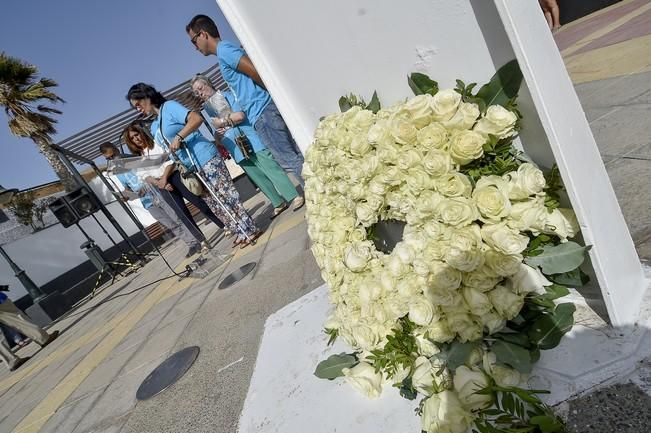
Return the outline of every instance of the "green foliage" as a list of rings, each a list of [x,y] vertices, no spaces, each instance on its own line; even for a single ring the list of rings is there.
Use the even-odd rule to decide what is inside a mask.
[[[540,255],[543,251],[542,247],[548,244],[556,244],[555,240],[550,236],[545,234],[541,234],[537,236],[530,235],[531,239],[527,247],[523,252],[523,256],[527,257],[532,256],[536,256]]]
[[[333,355],[318,364],[313,374],[319,378],[331,380],[344,375],[342,371],[345,368],[350,368],[358,363],[357,357],[352,354],[340,353],[342,354]]]
[[[349,95],[340,97],[339,101],[338,101],[341,112],[345,112],[349,110],[354,106],[358,106],[364,109],[372,111],[373,113],[377,113],[381,108],[380,102],[376,91],[374,91],[371,101],[368,103],[360,96],[355,95],[351,93]]]
[[[325,334],[328,335],[329,339],[328,338],[327,346],[333,345],[338,336],[338,329],[329,328],[325,328],[324,331]]]
[[[381,109],[381,105],[377,94],[377,91],[374,91],[371,100],[367,106],[366,108],[374,113],[376,113]]]
[[[573,270],[579,267],[583,262],[585,258],[585,253],[590,249],[590,245],[586,247],[570,241],[556,245],[546,245],[542,248],[542,252],[536,255],[525,258],[525,263],[533,267],[540,267],[543,273],[547,275],[565,273]]]
[[[590,281],[590,277],[579,268],[574,269],[574,270],[564,273],[549,275],[546,277],[552,282],[574,288],[581,287],[585,285]]]
[[[450,344],[448,348],[443,350],[435,356],[445,362],[445,363],[450,370],[454,370],[460,366],[465,364],[474,350],[479,347],[480,343],[479,341],[471,342],[467,342],[463,343],[458,341],[455,341]]]
[[[408,400],[413,400],[417,398],[417,392],[413,386],[411,377],[407,377],[399,384],[393,385],[399,388],[400,394],[402,397]]]
[[[495,406],[478,411],[473,432],[484,433],[565,433],[569,432],[561,419],[554,414],[550,407],[541,401],[536,394],[546,393],[548,391],[534,390],[528,390],[516,387],[501,387],[492,385],[478,392],[482,394],[496,393]]]
[[[365,109],[367,105],[363,98],[360,97],[351,93],[349,95],[340,97],[339,101],[339,105],[341,112],[346,112],[354,106],[359,106]]]
[[[471,83],[467,85],[461,80],[456,80],[456,84],[455,91],[461,94],[463,102],[469,103],[473,103],[477,104],[481,113],[485,113],[487,108],[486,104],[484,100],[473,95],[473,89],[476,87],[477,83]]]
[[[544,173],[546,181],[546,186],[544,190],[545,194],[545,205],[550,211],[559,207],[560,205],[560,192],[564,191],[564,187],[558,166],[555,163],[548,172]]]
[[[18,222],[21,224],[35,228],[34,223],[35,193],[31,190],[26,192],[22,192],[15,194],[9,204],[8,208],[15,216]]]
[[[461,167],[460,172],[469,176],[474,183],[480,178],[484,176],[493,175],[501,176],[509,172],[517,170],[520,164],[518,157],[520,152],[513,148],[511,138],[497,141],[492,135],[484,146],[484,155],[480,158],[469,163]]]
[[[415,95],[427,94],[434,95],[439,91],[438,83],[426,75],[421,73],[416,73],[411,74],[408,78],[408,84],[411,89]]]
[[[411,334],[415,326],[406,316],[399,319],[399,325],[387,338],[387,342],[382,349],[373,350],[370,359],[374,366],[377,372],[385,372],[389,378],[402,368],[412,368],[414,361],[413,353],[417,353],[417,346],[415,337]]]
[[[530,373],[532,368],[531,356],[528,350],[519,345],[502,340],[498,340],[491,345],[491,350],[496,356],[498,362],[505,364],[513,368],[522,373]]]
[[[552,313],[541,315],[529,328],[527,334],[531,342],[543,350],[551,349],[557,346],[564,334],[568,332],[572,327],[574,323],[573,313],[577,310],[573,303],[564,303],[557,306]]]
[[[501,67],[495,74],[488,83],[481,87],[477,93],[476,97],[483,100],[487,106],[494,105],[501,105],[507,107],[514,101],[517,96],[523,77],[516,59],[514,59]]]

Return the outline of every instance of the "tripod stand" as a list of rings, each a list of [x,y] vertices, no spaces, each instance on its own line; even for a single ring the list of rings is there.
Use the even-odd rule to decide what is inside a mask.
[[[123,275],[119,269],[120,265],[126,267],[130,270],[138,269],[141,265],[132,263],[129,259],[128,255],[121,251],[120,257],[115,261],[109,261],[105,258],[101,249],[96,245],[94,241],[83,229],[77,222],[76,225],[88,240],[80,246],[93,264],[98,270],[99,272],[90,297],[94,297],[105,273],[107,273],[112,276],[111,284],[113,284],[118,275]]]

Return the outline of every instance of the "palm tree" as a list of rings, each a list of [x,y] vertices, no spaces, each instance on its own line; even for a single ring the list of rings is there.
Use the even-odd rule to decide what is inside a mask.
[[[51,135],[57,133],[54,124],[58,121],[48,114],[61,114],[60,110],[38,103],[44,100],[55,103],[64,101],[50,89],[57,86],[56,82],[48,78],[37,78],[38,70],[35,66],[25,63],[19,59],[9,56],[2,52],[0,56],[0,106],[3,106],[9,119],[8,125],[11,132],[16,136],[29,138],[35,142],[39,150],[46,158],[61,181],[67,191],[74,189],[76,183],[71,173],[62,162],[56,152],[51,149],[52,140]]]

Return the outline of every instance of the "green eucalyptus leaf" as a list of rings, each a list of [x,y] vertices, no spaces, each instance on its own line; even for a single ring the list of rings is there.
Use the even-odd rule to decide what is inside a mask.
[[[446,357],[447,361],[447,365],[450,370],[454,370],[460,366],[465,364],[473,350],[478,347],[479,342],[469,342],[463,343],[456,341],[451,344]]]
[[[495,353],[498,362],[509,365],[511,367],[522,373],[530,373],[532,368],[530,354],[528,350],[518,345],[499,340],[492,345],[490,350]]]
[[[530,346],[529,338],[525,334],[519,333],[499,332],[501,333],[493,334],[492,336],[501,340],[507,342],[521,346],[527,348]]]
[[[589,276],[585,273],[579,268],[569,271],[569,272],[551,275],[548,275],[548,279],[553,282],[559,284],[566,286],[575,288],[585,286],[590,280]]]
[[[411,74],[408,78],[408,84],[410,88],[411,88],[415,95],[426,94],[435,95],[438,91],[438,83],[430,78],[424,74],[415,72]]]
[[[367,109],[373,112],[373,113],[377,113],[381,108],[381,105],[376,91],[375,90],[370,101],[368,105],[367,104]]]
[[[340,109],[342,113],[347,111],[351,109],[352,107],[348,98],[344,96],[340,97],[338,102]]]
[[[581,246],[574,242],[569,241],[558,245],[545,245],[541,254],[524,258],[526,263],[533,267],[537,266],[541,267],[543,273],[547,275],[563,273],[571,271],[575,269],[582,264],[585,258],[585,252],[590,248]]]
[[[514,59],[501,67],[495,74],[488,83],[481,87],[476,96],[484,101],[487,106],[494,105],[507,105],[511,100],[517,96],[523,78],[522,73],[516,60]]]
[[[530,327],[528,333],[529,338],[533,344],[537,345],[541,350],[548,350],[557,346],[564,334],[568,332],[572,327],[574,323],[573,313],[576,309],[575,305],[571,303],[564,303],[557,306],[553,313],[544,315],[535,321]]]
[[[560,431],[564,431],[563,426],[554,416],[548,415],[540,415],[532,417],[529,421],[530,423],[539,427],[542,433],[556,433]]]
[[[569,295],[570,293],[569,289],[565,286],[557,284],[553,284],[545,287],[547,293],[542,296],[545,298],[551,300],[553,300]]]
[[[314,375],[320,378],[330,380],[344,375],[342,371],[345,368],[350,368],[358,363],[357,359],[354,355],[342,353],[340,354],[332,355],[327,359],[319,363],[316,368]]]

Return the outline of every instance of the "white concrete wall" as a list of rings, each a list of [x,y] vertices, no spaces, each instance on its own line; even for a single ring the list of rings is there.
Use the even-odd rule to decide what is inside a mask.
[[[39,286],[48,282],[88,260],[80,245],[87,240],[75,225],[64,229],[59,223],[20,239],[2,246],[16,264]],[[0,283],[10,285],[9,298],[17,299],[26,295],[26,291],[16,278],[8,263],[0,256]],[[81,220],[80,225],[103,250],[114,246],[91,216]],[[106,206],[129,236],[139,232],[135,224],[117,202],[114,201]],[[139,201],[129,203],[141,222],[146,227],[155,221],[147,211],[140,205]],[[94,214],[113,239],[117,242],[123,241],[121,237],[101,211]],[[105,200],[112,197],[99,179],[94,179],[89,183],[99,196]]]
[[[516,57],[522,65],[526,83],[520,93],[520,107],[525,117],[521,139],[523,148],[537,163],[548,167],[558,162],[587,244],[593,245],[590,255],[612,322],[619,325],[635,322],[646,283],[641,267],[585,117],[536,0],[412,0],[408,2],[389,0],[334,0],[323,2],[280,0],[216,0],[219,6],[260,73],[302,150],[310,145],[319,117],[338,110],[337,100],[351,91],[368,99],[376,89],[382,103],[387,106],[412,95],[405,78],[412,72],[425,72],[438,81],[441,88],[453,87],[457,78],[482,84],[488,80],[499,66]]]

